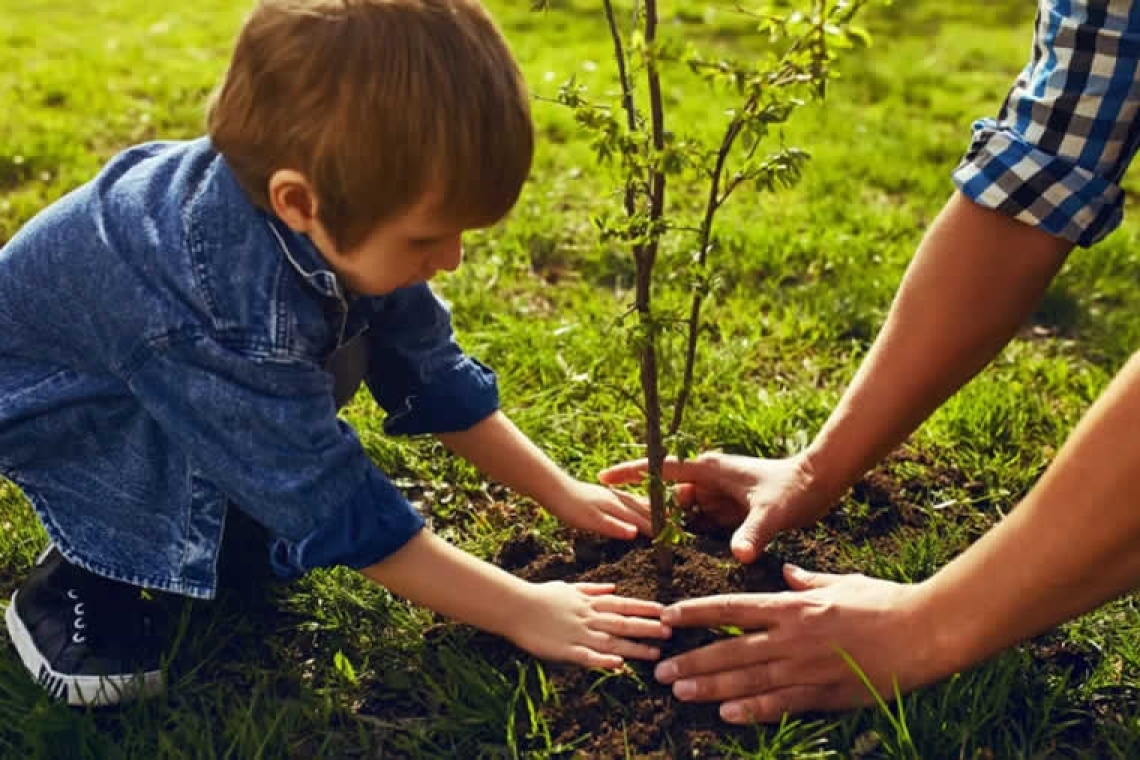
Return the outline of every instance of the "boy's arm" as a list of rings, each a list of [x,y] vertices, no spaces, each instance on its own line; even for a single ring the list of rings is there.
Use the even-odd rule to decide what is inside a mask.
[[[536,501],[561,520],[573,526],[618,538],[632,538],[640,531],[647,534],[650,528],[644,502],[631,495],[576,480],[563,471],[501,412],[496,411],[467,430],[436,435],[448,449],[472,463],[485,475]]]
[[[472,463],[485,475],[542,504],[554,504],[566,499],[576,482],[571,476],[564,472],[500,411],[495,412],[465,431],[436,434],[438,438],[452,452]]]
[[[360,570],[365,576],[398,595],[457,621],[503,636],[538,657],[572,662],[589,667],[618,668],[625,658],[657,659],[659,648],[626,638],[667,638],[671,631],[657,620],[662,606],[654,602],[611,596],[612,584],[529,583],[462,551],[424,529],[385,560]]]
[[[383,426],[388,433],[410,435],[433,432],[449,449],[476,465],[484,474],[533,499],[569,525],[618,538],[633,538],[639,530],[648,533],[650,529],[646,505],[637,497],[573,479],[563,472],[500,412],[495,373],[464,353],[454,340],[449,309],[425,284],[400,290],[374,302],[375,315],[369,332],[372,350],[367,380],[374,399],[390,413]]]

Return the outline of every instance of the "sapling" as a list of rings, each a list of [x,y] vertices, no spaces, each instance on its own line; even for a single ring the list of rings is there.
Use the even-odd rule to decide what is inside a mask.
[[[574,110],[575,121],[589,133],[598,163],[616,171],[620,187],[621,211],[599,213],[594,221],[604,240],[617,242],[631,251],[635,266],[630,346],[637,352],[641,408],[656,561],[662,582],[671,578],[674,545],[682,538],[681,517],[661,475],[666,455],[691,455],[695,440],[682,432],[684,414],[692,393],[702,326],[702,307],[717,285],[716,269],[709,260],[718,247],[715,222],[726,202],[742,187],[767,193],[787,189],[799,180],[808,153],[784,144],[779,128],[804,102],[824,96],[836,50],[868,41],[867,33],[850,22],[865,0],[805,0],[801,9],[775,0],[749,8],[739,4],[671,3],[672,17],[686,21],[669,29],[689,29],[691,39],[662,34],[661,5],[655,0],[637,0],[619,5],[610,0],[600,0],[601,12],[611,44],[618,91],[600,100],[572,78],[560,88],[556,101]],[[693,76],[710,90],[710,102],[731,101],[716,124],[678,124],[667,111],[662,84]],[[722,18],[752,30],[753,38],[728,53],[707,41]],[[663,290],[679,283],[690,292],[682,310],[661,304]],[[663,377],[675,383],[671,406],[661,398]],[[680,379],[672,374],[674,353],[680,353]],[[669,258],[668,277],[661,276],[661,259]],[[680,341],[680,351],[670,351],[669,340]],[[752,54],[747,59],[736,54],[746,48]],[[546,8],[551,0],[540,0],[535,7]]]

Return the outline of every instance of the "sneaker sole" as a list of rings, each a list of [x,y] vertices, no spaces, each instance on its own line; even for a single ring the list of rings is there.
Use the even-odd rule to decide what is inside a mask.
[[[5,617],[9,635],[25,667],[35,680],[55,699],[77,707],[87,706],[96,707],[115,705],[161,693],[164,687],[163,671],[148,671],[126,676],[85,676],[60,673],[51,668],[47,660],[37,648],[29,632],[16,612],[17,591],[13,593]]]

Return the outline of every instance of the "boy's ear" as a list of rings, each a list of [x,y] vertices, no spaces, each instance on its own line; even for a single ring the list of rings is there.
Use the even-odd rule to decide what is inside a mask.
[[[293,169],[282,169],[274,172],[270,177],[268,183],[268,196],[273,212],[295,232],[308,234],[317,220],[318,203],[316,194],[303,174]]]

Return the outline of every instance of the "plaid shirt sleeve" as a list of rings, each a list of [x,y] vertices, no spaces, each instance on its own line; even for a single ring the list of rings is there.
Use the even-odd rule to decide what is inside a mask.
[[[979,120],[973,126],[973,140],[963,160],[952,174],[954,183],[970,200],[1082,246],[1092,245],[1121,224],[1123,201],[1120,180],[1140,142],[1140,2],[1121,0],[1040,0],[1031,59],[1014,84],[996,118]]]

